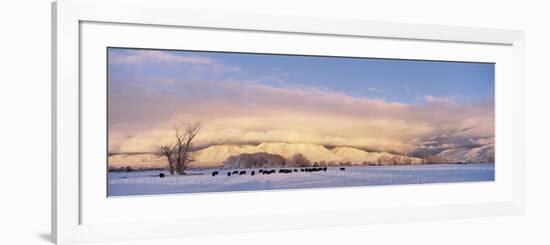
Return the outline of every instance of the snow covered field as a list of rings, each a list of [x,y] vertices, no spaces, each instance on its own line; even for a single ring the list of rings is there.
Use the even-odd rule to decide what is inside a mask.
[[[494,164],[482,163],[484,164],[455,164],[433,165],[383,166],[362,166],[346,167],[345,171],[341,171],[339,167],[331,167],[325,172],[295,172],[287,174],[277,173],[266,175],[258,174],[258,169],[246,169],[246,175],[237,175],[227,176],[228,171],[234,171],[234,169],[222,169],[192,170],[188,171],[190,175],[182,176],[170,176],[167,171],[108,172],[108,196],[115,196],[184,193],[238,191],[288,189],[338,187],[404,184],[439,183],[477,181],[494,181]],[[214,171],[219,171],[219,175],[214,177],[210,174]],[[161,172],[165,174],[166,178],[158,178]],[[250,170],[255,170],[256,174],[251,177]]]

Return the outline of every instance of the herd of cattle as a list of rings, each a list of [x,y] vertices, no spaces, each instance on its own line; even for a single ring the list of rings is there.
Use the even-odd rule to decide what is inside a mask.
[[[326,172],[328,168],[326,167],[313,167],[309,168],[305,167],[307,168],[303,168],[297,169],[298,168],[291,169],[287,169],[283,168],[278,170],[278,172],[279,173],[287,174],[295,172],[319,172],[321,171]],[[248,174],[246,170],[232,170],[234,171],[229,171],[227,172],[227,176],[244,175]],[[257,174],[268,175],[277,173],[275,169],[266,170],[262,169],[259,169]],[[212,177],[219,175],[221,173],[218,171],[214,171],[211,173]],[[251,176],[257,175],[255,170],[252,170],[249,172]],[[165,174],[160,172],[159,177],[161,178],[165,178]],[[339,171],[345,171],[345,167],[341,167]]]
[[[274,169],[267,170],[261,169],[260,168],[256,174],[256,170],[252,170],[249,172],[251,176],[253,176],[257,174],[268,175],[278,173],[287,174],[295,172],[317,172],[321,171],[325,172],[327,171],[327,167],[314,167],[310,168],[304,168],[296,169],[298,168],[290,169],[284,168],[280,169],[277,171]],[[229,171],[227,172],[227,176],[244,175],[248,174],[246,170],[235,170],[233,171]],[[213,177],[218,175],[221,173],[218,171],[213,171],[211,174]],[[345,168],[341,167],[339,171],[345,171]]]

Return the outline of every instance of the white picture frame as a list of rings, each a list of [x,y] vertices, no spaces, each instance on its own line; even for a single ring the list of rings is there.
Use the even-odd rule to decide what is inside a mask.
[[[158,2],[145,0],[119,1],[62,0],[53,3],[52,11],[52,162],[52,238],[57,243],[64,243],[159,238],[208,234],[212,234],[364,224],[521,214],[524,209],[524,86],[523,77],[524,35],[522,31],[380,22],[372,21],[343,20],[290,16],[273,16],[250,13],[200,11],[187,9],[182,1],[166,1]],[[319,37],[366,38],[392,41],[398,40],[441,43],[450,45],[461,44],[505,47],[507,53],[504,57],[507,68],[496,82],[497,112],[497,160],[500,153],[509,161],[502,179],[497,172],[496,185],[479,185],[480,196],[486,193],[499,192],[490,198],[452,199],[435,201],[419,195],[422,200],[405,202],[395,198],[394,205],[365,207],[354,206],[331,209],[318,208],[310,211],[278,212],[268,208],[259,213],[237,214],[228,218],[218,214],[210,215],[198,206],[192,210],[195,215],[191,217],[162,218],[157,220],[148,220],[146,214],[140,219],[131,219],[126,216],[107,215],[117,219],[108,220],[97,213],[103,210],[108,213],[110,203],[104,203],[86,216],[83,210],[93,210],[96,200],[92,200],[83,187],[84,182],[96,181],[85,174],[81,164],[82,160],[82,94],[88,91],[86,87],[81,87],[81,81],[85,79],[81,71],[87,63],[83,63],[83,26],[89,23],[108,23],[147,28],[154,27],[181,28],[220,31],[260,32],[275,35],[279,34],[306,35]],[[465,184],[458,187],[446,185],[432,185],[421,187],[397,187],[369,190],[379,196],[403,194],[412,191],[425,194],[444,193],[450,190],[467,192],[478,186]],[[249,198],[255,195],[261,195],[272,200],[286,200],[316,193],[312,190],[280,191],[268,194],[256,193],[241,193],[239,198]],[[176,203],[186,199],[185,194],[167,197],[142,199],[151,204]],[[341,199],[349,198],[360,189],[323,190],[323,194],[337,194]],[[237,194],[219,194],[203,200],[203,204],[215,201],[216,197],[235,198]],[[123,201],[139,203],[141,196]],[[82,222],[91,216],[98,216],[91,222]],[[507,123],[499,124],[499,118],[504,118]]]

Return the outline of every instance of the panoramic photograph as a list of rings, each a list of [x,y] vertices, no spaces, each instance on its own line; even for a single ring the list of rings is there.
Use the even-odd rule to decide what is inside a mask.
[[[106,158],[107,196],[116,196],[300,189],[495,181],[494,63],[488,63],[277,54],[123,48],[108,47],[107,52],[107,94],[108,154]]]

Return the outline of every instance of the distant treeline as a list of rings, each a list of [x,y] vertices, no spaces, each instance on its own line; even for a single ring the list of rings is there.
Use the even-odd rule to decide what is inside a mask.
[[[229,157],[224,163],[224,168],[253,168],[288,167],[319,167],[342,166],[362,165],[367,166],[381,166],[404,165],[435,164],[471,163],[475,163],[473,162],[457,162],[441,157],[434,156],[423,158],[415,158],[401,155],[387,156],[381,156],[375,161],[366,161],[353,163],[350,161],[311,161],[302,154],[298,152],[288,159],[286,159],[281,155],[266,153],[245,153],[238,155]],[[484,159],[486,160],[474,161],[477,163],[490,162],[494,162],[494,159]]]
[[[422,164],[422,162],[414,161],[413,158],[405,156],[397,156],[389,157],[385,156],[381,157],[375,162],[369,162],[365,161],[361,163],[356,163],[354,164],[350,161],[315,161],[313,162],[308,159],[301,153],[297,153],[288,159],[276,154],[262,153],[245,153],[238,155],[229,157],[224,163],[224,168],[257,168],[262,167],[266,168],[277,167],[319,167],[340,166],[363,165],[373,166],[390,165],[401,165]],[[432,162],[426,162],[427,164]]]
[[[401,155],[387,156],[381,156],[375,161],[352,162],[350,161],[311,161],[302,154],[297,153],[287,159],[280,155],[267,153],[244,153],[235,156],[231,156],[223,162],[223,167],[232,169],[241,168],[267,168],[290,167],[324,167],[347,166],[383,166],[406,165],[435,164],[454,164],[477,163],[494,163],[494,158],[483,159],[478,161],[460,162],[450,160],[443,157],[434,156],[422,158],[415,158]],[[128,166],[122,167],[109,167],[108,172],[126,172],[152,170],[168,170],[168,164],[166,168],[150,168],[144,167],[140,168],[136,168]]]

